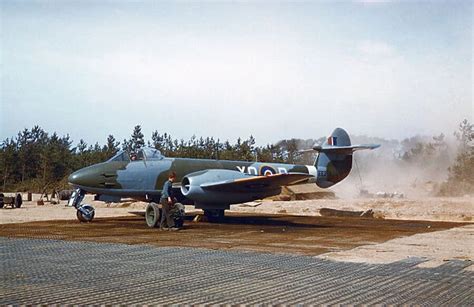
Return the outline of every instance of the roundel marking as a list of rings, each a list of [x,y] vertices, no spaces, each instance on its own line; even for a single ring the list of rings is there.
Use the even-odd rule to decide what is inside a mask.
[[[269,166],[265,165],[262,165],[259,170],[259,174],[265,176],[270,176],[276,174],[276,173],[275,169]]]

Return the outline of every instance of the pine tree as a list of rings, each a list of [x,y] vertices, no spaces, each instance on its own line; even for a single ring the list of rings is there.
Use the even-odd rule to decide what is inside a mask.
[[[17,154],[16,150],[17,146],[14,140],[7,138],[1,146],[0,154],[0,164],[1,170],[3,174],[3,189],[5,192],[7,185],[9,178],[13,184],[14,176],[12,176],[18,164]]]
[[[135,126],[133,132],[131,136],[130,143],[130,148],[132,152],[136,152],[145,145],[144,136],[141,130],[141,126],[140,125],[136,125],[138,126]]]
[[[461,195],[467,193],[474,193],[474,144],[471,143],[474,141],[474,125],[469,123],[466,119],[460,123],[458,131],[454,133],[459,142],[458,153],[453,164],[448,168],[449,174],[448,180],[441,186],[439,194],[444,195]]]
[[[116,140],[113,135],[109,135],[107,139],[107,143],[103,151],[105,154],[106,158],[109,158],[116,154],[119,148],[120,144],[120,142],[116,141]]]

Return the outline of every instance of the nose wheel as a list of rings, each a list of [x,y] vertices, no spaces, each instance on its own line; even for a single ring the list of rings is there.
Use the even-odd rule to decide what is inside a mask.
[[[77,217],[80,222],[91,222],[93,219],[95,215],[95,209],[90,205],[89,205],[86,204],[79,207],[76,214]]]
[[[68,206],[71,206],[76,208],[77,210],[76,215],[79,221],[82,222],[91,222],[93,219],[95,215],[95,210],[92,206],[87,204],[81,205],[82,199],[83,201],[86,192],[80,189],[76,189],[72,194],[71,197],[68,202]]]

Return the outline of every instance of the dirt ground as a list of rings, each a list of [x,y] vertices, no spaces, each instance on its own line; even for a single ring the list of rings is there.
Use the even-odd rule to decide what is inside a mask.
[[[0,225],[1,236],[56,239],[137,244],[150,244],[160,246],[179,246],[198,247],[214,249],[233,249],[266,252],[277,252],[314,255],[350,249],[363,245],[381,243],[395,238],[409,236],[419,233],[424,233],[448,229],[461,225],[456,223],[407,221],[391,221],[361,218],[313,217],[274,215],[251,215],[230,213],[224,223],[193,222],[194,215],[189,214],[183,230],[177,232],[161,231],[147,227],[142,216],[99,218],[90,223],[84,223],[65,221],[44,221],[25,223]]]
[[[345,261],[380,263],[397,261],[409,257],[426,257],[425,266],[436,266],[449,259],[459,259],[474,262],[474,226],[473,222],[474,208],[474,198],[375,199],[347,199],[292,201],[275,201],[255,202],[232,206],[224,223],[216,224],[201,222],[192,222],[193,217],[202,211],[190,207],[186,208],[188,215],[184,230],[175,233],[163,232],[145,226],[144,218],[135,214],[143,212],[147,203],[128,201],[117,204],[109,204],[93,201],[89,195],[85,200],[96,208],[96,218],[92,223],[82,224],[77,221],[74,208],[65,207],[66,201],[53,205],[36,206],[37,194],[32,202],[27,202],[19,209],[0,208],[0,236],[41,238],[135,244],[148,244],[160,246],[184,246],[217,249],[232,249],[279,253],[303,254]],[[370,209],[374,212],[373,218],[321,216],[320,211],[324,207],[346,212],[364,211]]]

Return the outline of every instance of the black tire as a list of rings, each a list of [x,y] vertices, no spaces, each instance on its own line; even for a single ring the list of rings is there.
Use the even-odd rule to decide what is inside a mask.
[[[91,222],[93,219],[95,215],[95,210],[92,206],[88,205],[83,205],[82,207],[81,205],[82,210],[84,210],[88,212],[88,214],[84,214],[81,210],[77,210],[76,215],[79,221],[82,222]]]
[[[21,194],[19,193],[17,193],[15,197],[14,204],[14,205],[16,208],[20,208],[22,204],[23,203]]]
[[[3,208],[4,206],[4,199],[3,201],[4,194],[2,193],[0,193],[0,208]]]
[[[224,219],[225,214],[225,210],[223,209],[205,209],[204,212],[204,214],[209,222],[214,223],[222,222]]]
[[[171,217],[172,217],[174,221],[175,227],[182,228],[184,223],[185,213],[185,207],[183,204],[179,203],[175,203],[172,208],[171,211]]]
[[[152,202],[147,205],[145,213],[145,220],[147,225],[152,228],[157,227],[159,224],[161,215],[161,211],[157,204],[153,202]]]

